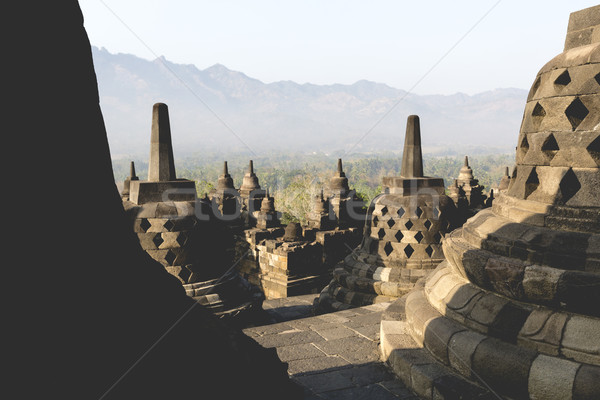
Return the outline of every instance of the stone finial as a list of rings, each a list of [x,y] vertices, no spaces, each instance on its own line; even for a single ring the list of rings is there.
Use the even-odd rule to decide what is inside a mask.
[[[464,164],[462,168],[460,169],[458,179],[461,182],[470,181],[474,179],[473,171],[469,164],[468,160],[468,156],[464,156]]]
[[[340,157],[337,164],[337,171],[335,175],[331,179],[329,185],[329,189],[340,197],[344,196],[350,191],[348,183],[348,179],[345,174],[343,170],[342,160]]]
[[[510,182],[511,178],[509,174],[509,167],[505,167],[505,172],[500,181],[498,185],[498,189],[499,191],[503,191],[507,190]]]
[[[342,159],[340,158],[339,157],[337,167],[337,171],[339,176],[345,176],[345,174],[343,170]]]
[[[148,181],[154,182],[165,181],[172,181],[176,180],[176,176],[174,162],[168,108],[166,104],[162,103],[156,103],[153,107],[152,117],[151,140],[151,145],[148,175]]]
[[[129,200],[131,181],[136,181],[140,179],[136,175],[134,162],[132,160],[130,163],[130,172],[129,176],[125,179],[122,192],[121,193],[123,199]]]
[[[222,189],[220,190],[227,189],[234,189],[233,179],[232,178],[228,172],[228,166],[227,161],[224,161],[223,171],[223,175],[220,176],[218,180],[217,189]]]
[[[254,172],[253,164],[253,160],[250,160],[249,164],[248,171],[243,178],[242,184],[239,190],[247,195],[252,191],[260,189],[258,178]]]
[[[130,170],[129,179],[132,180],[136,180],[140,179],[136,176],[135,166],[134,161],[131,161],[130,164]]]
[[[410,115],[407,120],[407,124],[406,131],[401,171],[401,176],[406,178],[423,177],[423,168],[421,144],[420,123],[418,115]]]
[[[271,213],[275,212],[274,202],[274,198],[269,196],[269,194],[268,189],[267,189],[265,197],[262,198],[260,212],[263,213]]]

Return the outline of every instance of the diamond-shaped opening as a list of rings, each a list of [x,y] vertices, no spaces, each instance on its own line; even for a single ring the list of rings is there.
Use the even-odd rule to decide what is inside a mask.
[[[525,186],[525,193],[524,198],[526,199],[538,188],[539,184],[539,179],[536,170],[535,166],[531,171],[526,181]]]
[[[571,124],[573,130],[576,130],[577,128],[589,113],[589,111],[582,102],[578,96],[567,108],[565,111],[565,114]]]
[[[415,212],[416,215],[419,219],[423,213],[423,211],[420,207],[416,207]]]
[[[432,257],[433,251],[434,251],[431,245],[430,245],[426,247],[425,251],[429,257]]]
[[[562,196],[562,202],[565,203],[571,199],[579,190],[581,188],[581,184],[572,169],[569,169],[562,179],[559,185]]]
[[[372,224],[373,226],[377,226],[377,225],[379,221],[378,217],[376,216],[374,216],[372,220]]]
[[[586,149],[590,155],[594,160],[599,167],[600,165],[600,136],[597,136],[586,148]]]
[[[414,249],[408,244],[404,249],[404,251],[407,257],[410,258],[413,253],[414,253]]]
[[[433,238],[436,243],[440,243],[442,238],[442,234],[440,232],[436,232],[433,237]]]
[[[600,73],[596,74],[594,78],[599,85],[600,85]]]
[[[432,224],[433,223],[429,220],[426,220],[424,223],[425,228],[428,230],[431,228]]]
[[[437,206],[433,208],[432,213],[433,219],[439,219],[440,213],[439,206],[438,208]]]
[[[384,247],[383,249],[386,255],[387,256],[388,256],[393,252],[393,248],[390,242],[387,242]]]
[[[403,207],[400,207],[397,213],[398,217],[402,218],[401,217],[405,214],[405,211]]]
[[[174,222],[169,219],[165,222],[164,222],[163,226],[166,230],[171,231],[174,227],[175,226]]]
[[[524,157],[528,151],[529,149],[529,145],[526,134],[524,134],[523,138],[519,146],[518,152],[519,152],[521,157]]]
[[[384,216],[388,213],[388,209],[385,205],[381,210],[381,215]]]
[[[174,260],[175,262],[176,255],[173,251],[169,250],[165,256],[165,261],[166,261],[168,265],[173,265]]]
[[[406,222],[405,227],[410,230],[414,225],[410,220]]]
[[[148,220],[149,219],[143,218],[140,223],[140,228],[145,232],[150,228],[151,224]]]
[[[538,130],[542,121],[546,115],[546,112],[539,102],[534,106],[532,113],[532,122],[534,130]]]
[[[569,76],[568,70],[566,70],[558,76],[554,82],[554,85],[561,89],[570,83],[571,81],[570,74]]]
[[[401,232],[402,231],[397,231],[397,232],[394,236],[398,242],[402,242],[400,241],[402,240],[404,236]]]
[[[531,88],[528,96],[528,100],[534,97],[537,91],[540,86],[541,82],[541,77],[538,76],[536,80]]]
[[[423,236],[422,232],[418,231],[415,235],[414,237],[417,241],[419,243],[421,242],[424,236]]]
[[[159,233],[157,234],[156,234],[152,240],[156,247],[157,249],[164,241],[164,239],[163,239],[161,234]]]
[[[180,247],[183,247],[186,243],[188,239],[188,235],[186,233],[182,232],[177,236],[176,240]]]
[[[395,223],[394,219],[390,219],[386,221],[386,223],[390,229],[391,228],[395,225]]]
[[[542,152],[552,160],[556,154],[558,152],[559,148],[558,144],[553,134],[551,133],[544,141],[541,148]]]
[[[192,273],[192,272],[187,266],[182,268],[181,269],[178,275],[184,282],[189,282],[189,278],[191,277]]]
[[[380,228],[377,233],[377,235],[380,240],[384,238],[385,236],[385,230],[382,228]]]

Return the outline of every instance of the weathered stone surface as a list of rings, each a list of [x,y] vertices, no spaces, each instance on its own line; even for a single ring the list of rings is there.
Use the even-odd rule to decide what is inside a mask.
[[[569,361],[543,355],[539,355],[533,362],[529,376],[529,396],[533,399],[557,399],[571,399],[573,391],[573,383],[580,364]]]

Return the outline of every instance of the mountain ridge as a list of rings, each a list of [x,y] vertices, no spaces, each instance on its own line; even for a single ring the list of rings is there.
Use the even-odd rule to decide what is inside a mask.
[[[279,150],[307,152],[374,152],[393,149],[402,150],[406,116],[417,113],[421,118],[424,151],[434,151],[438,148],[476,146],[508,150],[514,148],[528,91],[516,88],[494,89],[471,95],[460,93],[448,95],[418,95],[377,82],[361,79],[350,85],[337,83],[325,85],[289,81],[264,82],[218,63],[202,70],[191,64],[175,64],[162,56],[150,61],[125,53],[114,54],[105,49],[91,46],[98,83],[101,104],[113,155],[146,153],[149,141],[151,107],[155,102],[163,102],[169,105],[175,153],[182,154],[203,150],[247,151],[256,154]]]

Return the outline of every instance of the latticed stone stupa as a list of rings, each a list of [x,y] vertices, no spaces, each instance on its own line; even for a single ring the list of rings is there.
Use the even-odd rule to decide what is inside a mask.
[[[564,52],[547,63],[537,75],[528,97],[518,142],[515,169],[507,191],[498,193],[491,209],[482,210],[462,227],[445,237],[443,247],[446,260],[411,293],[388,308],[381,324],[381,345],[383,354],[402,380],[424,398],[451,398],[459,394],[466,398],[484,398],[600,399],[600,168],[600,36],[600,5],[571,14]]]
[[[401,174],[400,176],[383,178],[384,193],[376,198],[371,205],[368,216],[371,224],[366,227],[361,245],[334,270],[334,278],[328,286],[323,289],[317,302],[320,309],[328,311],[347,308],[392,300],[408,292],[417,280],[425,275],[444,259],[440,243],[444,234],[448,231],[456,213],[456,209],[451,199],[444,195],[444,182],[442,178],[424,177],[423,172],[419,117],[414,115],[408,117]]]
[[[126,179],[122,196],[124,206],[133,220],[133,227],[142,247],[152,258],[161,263],[166,270],[180,280],[187,294],[221,317],[232,317],[259,309],[265,297],[257,287],[251,285],[231,269],[226,272],[222,266],[226,262],[223,254],[219,254],[221,237],[215,230],[217,226],[214,216],[216,209],[207,199],[197,200],[194,180],[176,179],[167,104],[158,103],[153,106],[152,120],[150,162],[147,181],[139,180],[132,165],[130,176]],[[238,203],[229,193],[233,188],[233,180],[228,174],[226,162],[223,176],[219,179],[218,194],[227,201]]]

